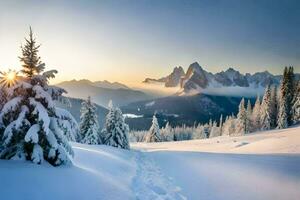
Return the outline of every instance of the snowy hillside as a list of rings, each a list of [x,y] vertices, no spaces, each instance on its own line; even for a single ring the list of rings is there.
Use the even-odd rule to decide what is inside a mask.
[[[136,148],[142,149],[146,149],[149,151],[182,151],[205,152],[217,153],[260,154],[300,154],[300,127],[291,128],[282,130],[276,130],[253,133],[243,136],[239,136],[235,137],[223,136],[207,139],[197,140],[192,140],[176,142],[146,143],[136,143],[132,145]]]
[[[299,200],[300,174],[300,127],[282,130],[270,131],[238,137],[217,137],[212,139],[177,142],[147,144],[143,143],[131,144],[134,150],[130,151],[104,146],[85,145],[74,143],[72,145],[75,151],[74,166],[53,167],[48,164],[36,165],[28,162],[0,160],[0,185],[1,199],[28,199],[32,200],[45,199],[54,199],[58,200],[67,199],[76,200],[87,199],[92,200],[100,199],[104,200],[125,199],[203,199],[207,200],[228,199],[270,199],[274,200],[279,199]]]

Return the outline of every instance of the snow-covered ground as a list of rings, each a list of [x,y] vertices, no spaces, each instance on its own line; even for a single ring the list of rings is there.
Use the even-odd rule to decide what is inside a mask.
[[[75,155],[73,166],[53,167],[47,164],[37,165],[28,162],[0,160],[0,199],[8,200],[20,199],[37,200],[42,199],[69,200],[83,200],[146,199],[197,199],[211,200],[224,199],[229,200],[240,199],[284,199],[289,200],[300,199],[300,127],[283,130],[277,130],[240,137],[221,137],[204,140],[146,144],[142,143],[133,144],[131,151],[117,149],[106,146],[97,146],[73,144]]]
[[[300,127],[295,127],[293,128],[252,133],[245,136],[231,137],[227,136],[217,137],[209,139],[199,140],[193,140],[173,142],[149,143],[136,143],[132,145],[134,148],[143,149],[150,151],[183,151],[202,152],[225,153],[252,154],[300,154]]]

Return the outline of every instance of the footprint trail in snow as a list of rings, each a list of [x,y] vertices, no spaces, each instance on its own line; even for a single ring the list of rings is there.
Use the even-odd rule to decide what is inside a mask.
[[[187,200],[180,192],[181,188],[172,184],[172,180],[161,173],[160,169],[155,163],[153,159],[143,153],[144,152],[137,151],[135,157],[137,166],[137,170],[136,175],[133,179],[132,187],[134,192],[135,192],[136,200]]]

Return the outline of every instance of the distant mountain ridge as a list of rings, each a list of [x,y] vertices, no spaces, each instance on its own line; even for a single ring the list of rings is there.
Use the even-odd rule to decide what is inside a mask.
[[[176,66],[172,73],[166,77],[162,79],[158,79],[157,81],[165,83],[165,87],[180,87],[183,93],[197,92],[201,92],[201,90],[208,88],[231,87],[244,87],[259,88],[263,88],[267,85],[279,85],[282,75],[273,75],[267,71],[254,73],[254,74],[247,73],[243,74],[236,70],[232,68],[227,69],[226,71],[222,71],[214,74],[205,70],[200,66],[198,62],[193,62],[188,68],[186,74],[182,68],[179,70]],[[151,79],[147,78],[143,83],[150,83],[148,80],[155,82],[155,79]],[[296,79],[299,79],[300,74],[296,74]],[[170,79],[171,81],[172,84],[170,84]]]
[[[141,91],[131,89],[125,85],[120,83],[114,82],[116,83],[111,83],[107,81],[100,81],[94,82],[85,79],[81,80],[77,80],[65,81],[56,85],[67,91],[67,96],[69,97],[85,99],[89,96],[91,96],[94,102],[104,107],[106,107],[111,99],[116,106],[121,106],[132,102],[144,100],[151,98],[150,96]]]
[[[89,80],[85,79],[78,80],[74,79],[70,81],[64,81],[58,84],[69,84],[73,83],[75,84],[80,83],[89,84],[98,87],[110,89],[130,89],[129,87],[124,84],[117,82],[110,82],[106,80],[102,81],[95,81],[93,82]]]

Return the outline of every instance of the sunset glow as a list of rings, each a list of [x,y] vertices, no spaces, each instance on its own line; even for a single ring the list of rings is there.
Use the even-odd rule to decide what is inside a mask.
[[[0,72],[1,76],[0,77],[0,81],[1,85],[5,85],[5,86],[9,87],[15,84],[17,75],[17,72],[12,70],[7,71],[9,72]]]

